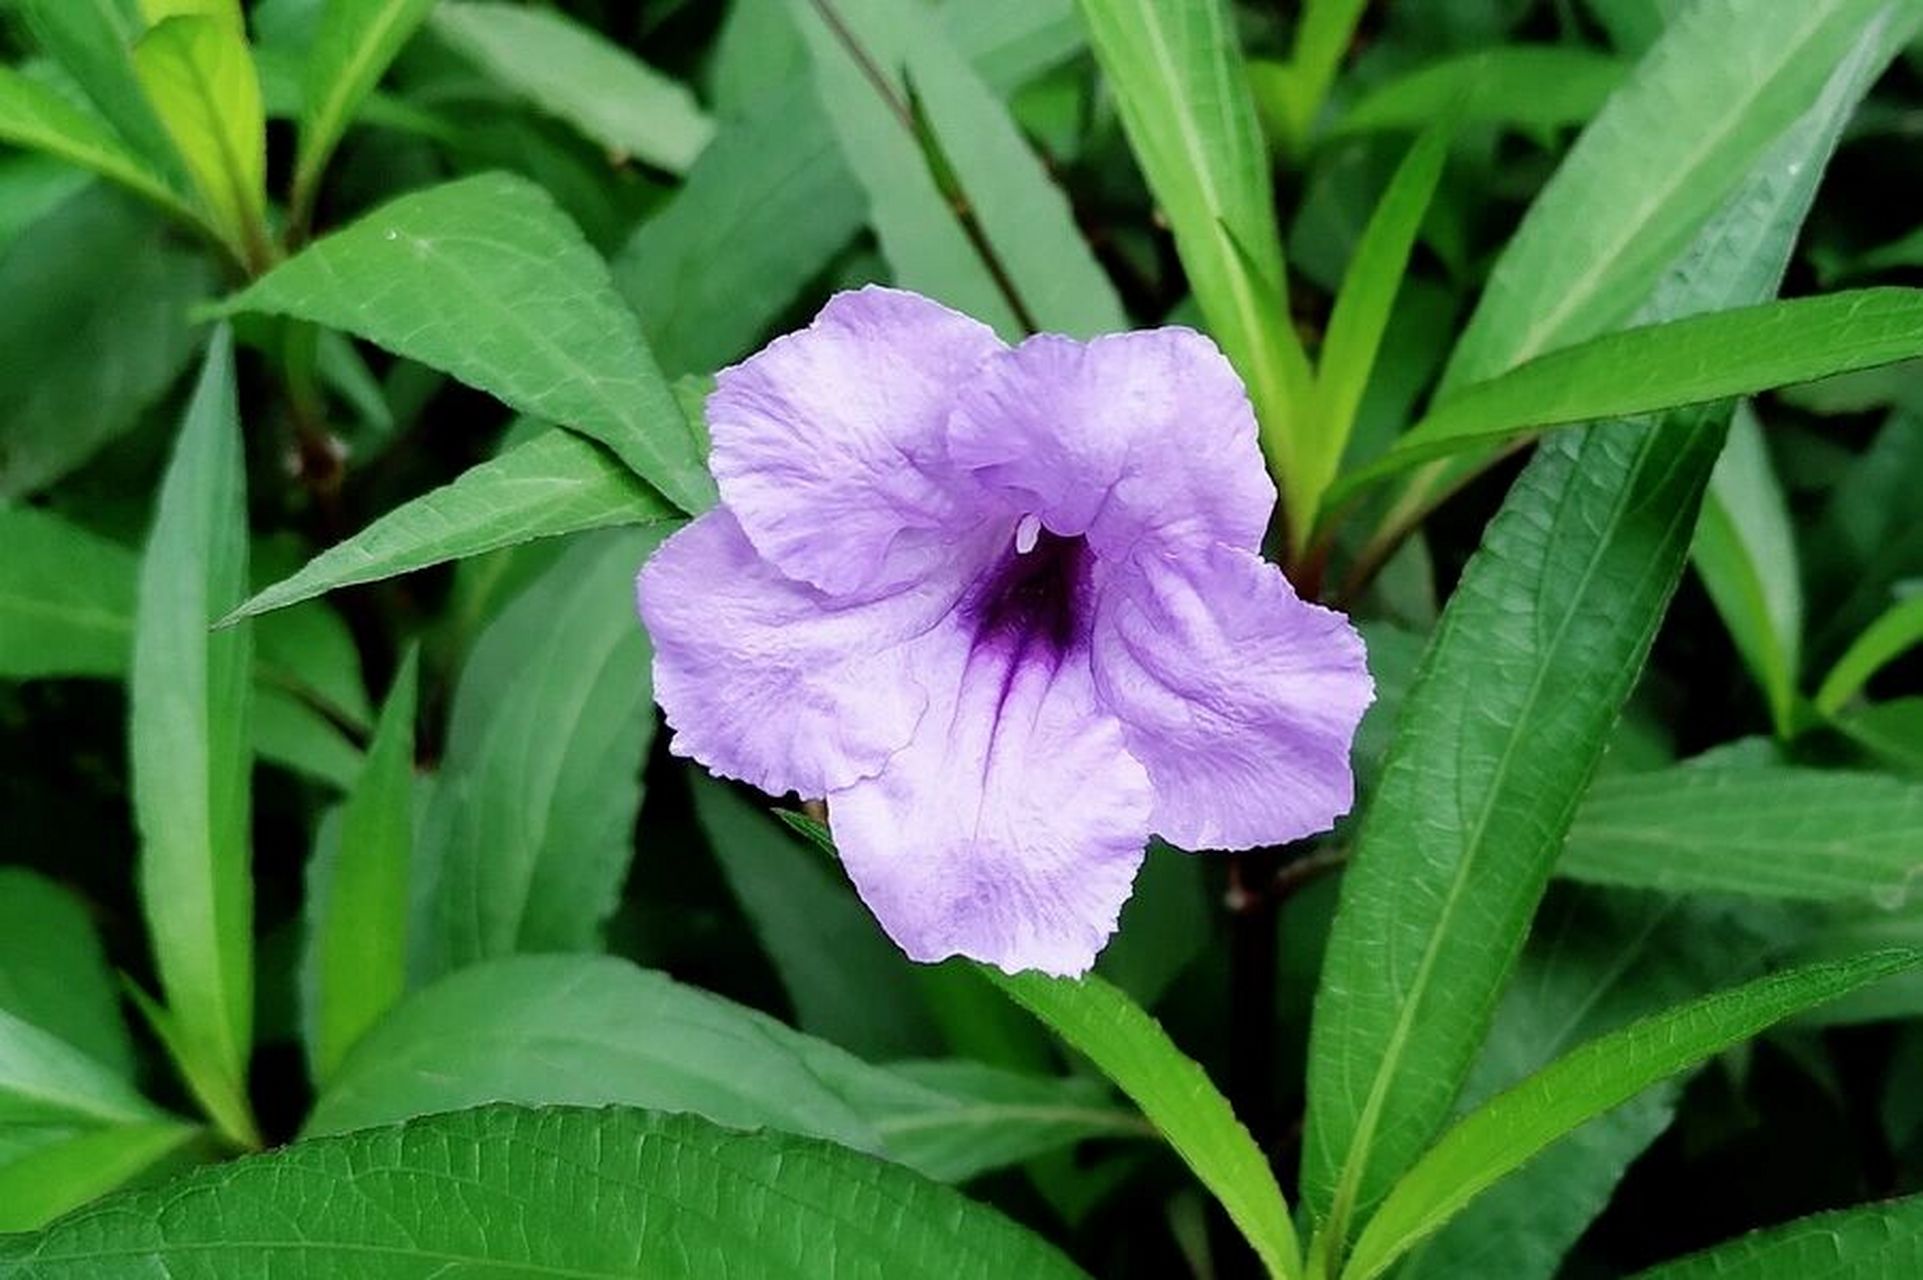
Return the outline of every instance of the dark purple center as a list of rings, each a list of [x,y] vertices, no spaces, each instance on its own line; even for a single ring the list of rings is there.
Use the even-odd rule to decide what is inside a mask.
[[[1042,529],[1036,534],[1033,546],[1024,552],[1012,543],[997,563],[979,580],[963,607],[976,632],[976,644],[1009,649],[1025,657],[1047,655],[1058,658],[1087,639],[1091,557],[1085,537],[1062,537]]]

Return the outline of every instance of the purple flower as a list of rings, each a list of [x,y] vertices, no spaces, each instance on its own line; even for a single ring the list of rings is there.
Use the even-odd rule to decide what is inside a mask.
[[[1113,930],[1152,831],[1185,848],[1248,848],[1324,831],[1352,804],[1349,741],[1373,692],[1360,639],[1340,614],[1306,603],[1257,551],[1274,503],[1244,388],[1211,341],[1174,327],[1080,341],[1045,334],[1008,348],[985,326],[912,293],[873,287],[833,297],[812,325],[721,374],[706,409],[722,503],[665,542],[639,576],[640,609],[655,646],[655,691],[675,732],[672,750],[768,792],[827,798],[839,854],[862,897],[894,941],[916,961],[962,954],[1014,970],[1083,973]]]

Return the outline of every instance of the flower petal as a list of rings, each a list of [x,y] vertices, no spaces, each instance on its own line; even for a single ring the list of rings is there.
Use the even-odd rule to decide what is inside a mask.
[[[1257,550],[1277,498],[1257,446],[1256,425],[1243,385],[1213,342],[1188,329],[1165,328],[1100,337],[1086,344],[1054,335],[1039,335],[984,361],[959,396],[949,426],[950,457],[1023,514],[1036,513],[1050,530],[1065,537],[1086,534],[1100,555],[1125,556],[1139,539],[1152,534],[1160,545],[1203,546],[1216,543]]]
[[[882,590],[912,580],[945,555],[947,533],[970,522],[966,487],[948,474],[943,431],[956,386],[983,358],[1004,347],[988,327],[916,294],[873,286],[835,295],[807,329],[779,339],[745,362],[721,372],[705,409],[712,442],[711,464],[723,498],[758,551],[781,571],[833,594]]]
[[[671,750],[776,795],[792,790],[814,798],[880,770],[890,755],[909,742],[928,700],[914,673],[915,640],[950,610],[963,582],[953,574],[864,602],[839,601],[785,577],[759,557],[727,507],[716,507],[667,540],[643,568],[637,582],[639,608],[654,647],[654,692],[675,732]]]
[[[1354,802],[1349,751],[1355,728],[1374,694],[1361,639],[1341,614],[1300,600],[1279,569],[1248,552],[1220,545],[1201,553],[1144,558],[1113,577],[1096,613],[1092,663],[1101,700],[1125,725],[1129,750],[1146,766],[1155,788],[1154,831],[1179,847],[1240,849],[1292,840],[1329,828]]]
[[[880,774],[830,796],[830,817],[842,860],[862,897],[892,939],[913,959],[930,962],[957,954],[996,964],[1010,973],[1030,968],[1064,976],[1085,973],[1113,929],[1143,856],[1152,796],[1146,774],[1124,749],[1120,727],[1096,706],[1085,650],[1057,660],[991,645],[967,649],[967,636],[957,636],[954,689],[933,703],[914,739]]]

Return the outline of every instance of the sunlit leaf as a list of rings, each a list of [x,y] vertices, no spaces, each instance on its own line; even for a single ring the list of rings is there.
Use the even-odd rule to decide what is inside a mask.
[[[259,79],[239,23],[197,13],[165,18],[142,36],[133,53],[139,78],[213,222],[235,255],[255,270],[265,266],[268,258],[265,223],[266,138]]]

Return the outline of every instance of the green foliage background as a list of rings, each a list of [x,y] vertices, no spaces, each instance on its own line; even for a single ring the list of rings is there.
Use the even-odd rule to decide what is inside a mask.
[[[1923,314],[1921,0],[566,0],[0,0],[0,1234],[0,1276],[888,1275],[1910,1280],[1923,1259]],[[1247,383],[1283,503],[1270,548],[1302,590],[1352,611],[1381,695],[1357,739],[1358,811],[1324,839],[1227,859],[1157,847],[1096,975],[1078,983],[902,959],[847,887],[821,816],[714,781],[664,750],[629,584],[658,541],[714,500],[700,407],[712,373],[870,280],[921,290],[1016,337],[1186,323],[1212,334]]]

